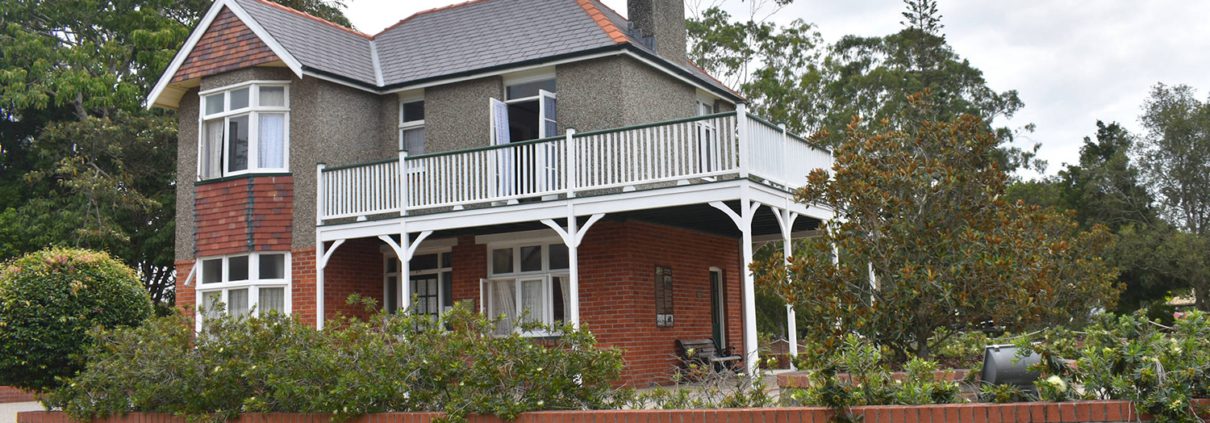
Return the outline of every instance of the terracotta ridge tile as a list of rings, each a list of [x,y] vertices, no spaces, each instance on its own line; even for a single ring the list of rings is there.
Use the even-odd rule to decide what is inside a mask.
[[[601,12],[596,6],[592,0],[577,0],[578,4],[582,7],[588,16],[603,30],[605,34],[613,40],[615,44],[624,44],[629,42],[628,37]]]
[[[355,29],[343,26],[322,18],[267,0],[256,0],[260,3],[315,21],[346,32],[370,40],[371,36]]]

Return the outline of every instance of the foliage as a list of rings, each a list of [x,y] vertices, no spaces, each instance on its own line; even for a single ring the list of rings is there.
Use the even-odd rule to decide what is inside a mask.
[[[915,358],[905,365],[906,377],[902,380],[894,380],[891,375],[887,357],[878,345],[854,335],[847,335],[833,354],[815,358],[810,363],[809,387],[783,390],[782,403],[788,405],[805,405],[824,406],[845,410],[851,407],[869,405],[915,405],[959,402],[957,383],[946,381],[937,381],[934,373],[937,369],[936,362]]]
[[[206,0],[91,0],[64,2],[0,0],[0,113],[0,260],[51,246],[71,246],[105,250],[135,269],[156,302],[172,302],[173,219],[175,207],[176,118],[170,111],[143,109],[144,98],[211,2]],[[341,11],[343,1],[315,0],[279,0],[284,4],[348,25]]]
[[[886,121],[899,125],[911,125],[903,120],[904,112],[914,108],[907,99],[913,94],[927,90],[933,93],[932,120],[951,120],[965,113],[978,117],[986,129],[993,130],[1002,143],[999,158],[1005,170],[1032,166],[1040,168],[1045,164],[1035,159],[1036,148],[1027,152],[1007,144],[1013,137],[1013,129],[992,126],[997,117],[1011,117],[1024,105],[1015,90],[997,92],[989,87],[981,71],[957,54],[945,40],[935,2],[927,0],[907,0],[902,31],[884,36],[867,37],[848,35],[830,45],[825,45],[815,26],[800,20],[781,26],[753,19],[739,21],[716,7],[686,22],[691,47],[689,55],[696,63],[734,85],[748,99],[753,111],[777,122],[784,122],[790,131],[800,133],[820,133],[819,141],[832,147],[844,141],[846,129],[856,115],[864,127]]]
[[[774,399],[769,393],[761,376],[754,377],[743,373],[716,369],[712,366],[693,359],[692,355],[683,360],[673,378],[674,385],[670,387],[659,387],[637,394],[624,405],[629,408],[658,409],[700,409],[768,407],[774,405]]]
[[[787,270],[779,258],[754,264],[759,283],[777,287],[806,319],[806,331],[824,342],[853,330],[893,349],[902,363],[906,352],[928,358],[937,343],[928,341],[938,328],[967,329],[991,319],[1012,332],[1056,324],[1078,324],[1099,308],[1111,307],[1117,295],[1116,270],[1099,258],[1113,243],[1107,231],[1098,226],[1084,232],[1065,215],[1004,200],[1005,178],[995,159],[996,140],[979,118],[966,115],[950,122],[915,118],[929,115],[926,95],[913,96],[912,124],[904,129],[882,125],[873,133],[854,122],[846,139],[834,150],[835,164],[831,173],[817,169],[808,176],[808,184],[796,194],[799,202],[832,209],[837,217],[825,224],[820,236],[810,239],[788,266],[790,284],[784,284]],[[834,263],[833,247],[840,255]]]
[[[1143,178],[1158,201],[1162,217],[1186,233],[1201,238],[1198,242],[1210,244],[1210,215],[1210,103],[1197,100],[1192,88],[1182,85],[1170,87],[1159,83],[1152,89],[1151,96],[1144,105],[1141,120],[1148,133],[1138,145]],[[1210,263],[1210,250],[1202,249],[1197,257],[1187,258],[1200,263],[1202,272],[1193,279],[1190,284],[1197,296],[1198,308],[1210,311],[1210,273],[1204,270]]]
[[[139,324],[152,314],[152,304],[132,270],[105,253],[72,249],[50,249],[28,254],[4,264],[0,272],[0,384],[41,391],[56,387],[60,382],[58,378],[71,376],[84,366],[83,353],[93,340],[87,333],[94,327],[112,328]]]
[[[54,392],[50,402],[77,418],[85,420],[133,411],[149,411],[226,419],[244,412],[282,412],[333,413],[339,418],[386,411],[444,411],[451,420],[460,420],[469,414],[497,415],[509,419],[530,410],[606,408],[614,405],[615,396],[610,384],[619,378],[622,366],[620,351],[597,349],[592,334],[569,327],[526,325],[527,329],[548,331],[555,335],[539,342],[516,334],[503,337],[491,336],[496,323],[460,304],[436,322],[427,316],[377,314],[366,320],[343,318],[320,332],[278,314],[252,319],[226,316],[210,320],[194,340],[191,323],[179,316],[158,319],[141,328],[102,332],[103,342],[89,354],[88,367],[68,385]]]
[[[975,369],[981,366],[986,346],[994,344],[993,340],[986,334],[979,330],[971,330],[960,332],[956,332],[946,328],[939,328],[929,341],[935,345],[933,358],[939,362],[943,368],[958,369]]]

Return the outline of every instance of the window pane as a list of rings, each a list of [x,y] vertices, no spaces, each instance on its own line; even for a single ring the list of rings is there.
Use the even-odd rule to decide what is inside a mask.
[[[499,249],[493,250],[492,257],[492,273],[498,274],[505,273],[513,273],[513,262],[512,255],[513,251],[510,247],[506,249]]]
[[[517,315],[515,291],[515,285],[513,280],[500,280],[498,281],[489,281],[484,287],[490,291],[486,294],[489,303],[487,309],[489,317],[493,319],[500,318],[496,323],[496,327],[495,334],[502,335],[512,332]]]
[[[284,254],[263,254],[259,256],[259,279],[285,279],[285,267]]]
[[[247,115],[243,116],[228,118],[228,170],[233,171],[247,170],[248,166],[248,147],[249,119]]]
[[[258,158],[258,167],[265,168],[285,168],[286,143],[285,138],[285,114],[279,113],[260,113],[259,117]]]
[[[552,244],[548,246],[550,258],[550,269],[569,269],[569,259],[568,250],[565,244]]]
[[[386,259],[385,268],[385,273],[397,273],[399,270],[399,261],[395,257],[391,257]]]
[[[440,266],[444,268],[452,268],[452,252],[441,253],[441,262]]]
[[[512,85],[508,86],[506,94],[508,99],[513,99],[537,96],[540,90],[544,90],[553,93],[557,92],[556,87],[555,79],[549,79],[545,80],[537,81]]]
[[[209,318],[218,316],[223,311],[219,309],[218,305],[221,301],[221,291],[211,291],[202,293],[202,313],[204,317]]]
[[[259,87],[259,106],[284,107],[285,105],[285,87]]]
[[[228,258],[228,281],[244,281],[249,279],[249,261],[248,256],[237,256]]]
[[[447,308],[453,306],[452,291],[452,273],[447,271],[440,274],[441,278],[442,288],[441,286],[443,312]]]
[[[275,288],[260,288],[257,308],[259,315],[265,315],[271,312],[285,313],[284,305],[285,287],[277,287]]]
[[[215,283],[222,282],[222,259],[211,259],[202,261],[202,276],[201,281],[203,284],[210,283]]]
[[[235,110],[248,107],[249,103],[249,88],[243,88],[236,90],[230,92],[230,110]]]
[[[217,119],[205,122],[204,131],[201,141],[200,172],[199,176],[203,179],[217,178],[222,176],[222,151],[224,132],[223,123],[223,119]]]
[[[246,316],[249,314],[248,299],[248,289],[234,289],[228,291],[228,304],[227,304],[229,313],[236,316]]]
[[[402,122],[408,122],[421,121],[425,119],[425,109],[423,101],[406,102],[402,105],[403,111]]]
[[[524,318],[526,322],[543,322],[545,318],[543,296],[543,280],[527,280],[522,282],[522,308],[525,314]]]
[[[402,129],[402,149],[410,155],[417,155],[425,153],[426,132],[424,127],[420,127],[416,128]]]
[[[205,96],[205,114],[209,115],[224,112],[224,94],[221,93]]]
[[[560,324],[565,321],[567,312],[569,305],[569,278],[565,276],[555,276],[551,278],[552,301],[553,300],[552,308],[553,321]]]
[[[541,246],[527,246],[520,248],[521,260],[521,271],[525,272],[534,271],[542,271],[542,265]]]
[[[413,258],[411,264],[411,270],[415,271],[420,270],[429,270],[438,268],[438,254],[425,254],[423,255],[418,255]]]
[[[387,312],[394,313],[398,311],[399,289],[399,279],[395,276],[386,277],[385,285],[386,283],[385,290],[384,306]]]

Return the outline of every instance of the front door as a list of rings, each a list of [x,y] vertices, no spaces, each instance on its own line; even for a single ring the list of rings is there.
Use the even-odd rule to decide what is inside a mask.
[[[712,337],[715,342],[717,351],[722,351],[726,345],[726,312],[725,308],[726,302],[726,294],[723,275],[721,269],[711,268],[710,273],[711,301],[711,307]]]

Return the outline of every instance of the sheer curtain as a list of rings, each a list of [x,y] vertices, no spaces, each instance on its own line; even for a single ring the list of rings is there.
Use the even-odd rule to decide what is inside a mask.
[[[569,298],[570,292],[569,281],[569,277],[565,276],[560,276],[556,278],[561,288],[561,295],[564,322],[571,317]]]
[[[284,114],[272,113],[260,113],[259,118],[259,139],[258,143],[259,153],[258,165],[262,168],[284,168],[285,139]]]
[[[503,314],[505,319],[497,323],[496,328],[496,333],[502,335],[508,334],[512,332],[517,315],[516,308],[516,299],[514,281],[510,280],[499,280],[490,282],[492,297],[493,310],[489,310],[493,319]]]
[[[522,306],[524,313],[525,322],[543,322],[545,317],[543,297],[543,289],[544,281],[540,279],[535,280],[526,280],[522,282]]]
[[[284,313],[284,288],[260,288],[257,309],[260,315],[266,315],[271,312],[275,311],[279,313]]]
[[[222,168],[223,119],[218,119],[205,122],[205,135],[201,155],[201,178],[206,179],[213,178],[221,176]]]

